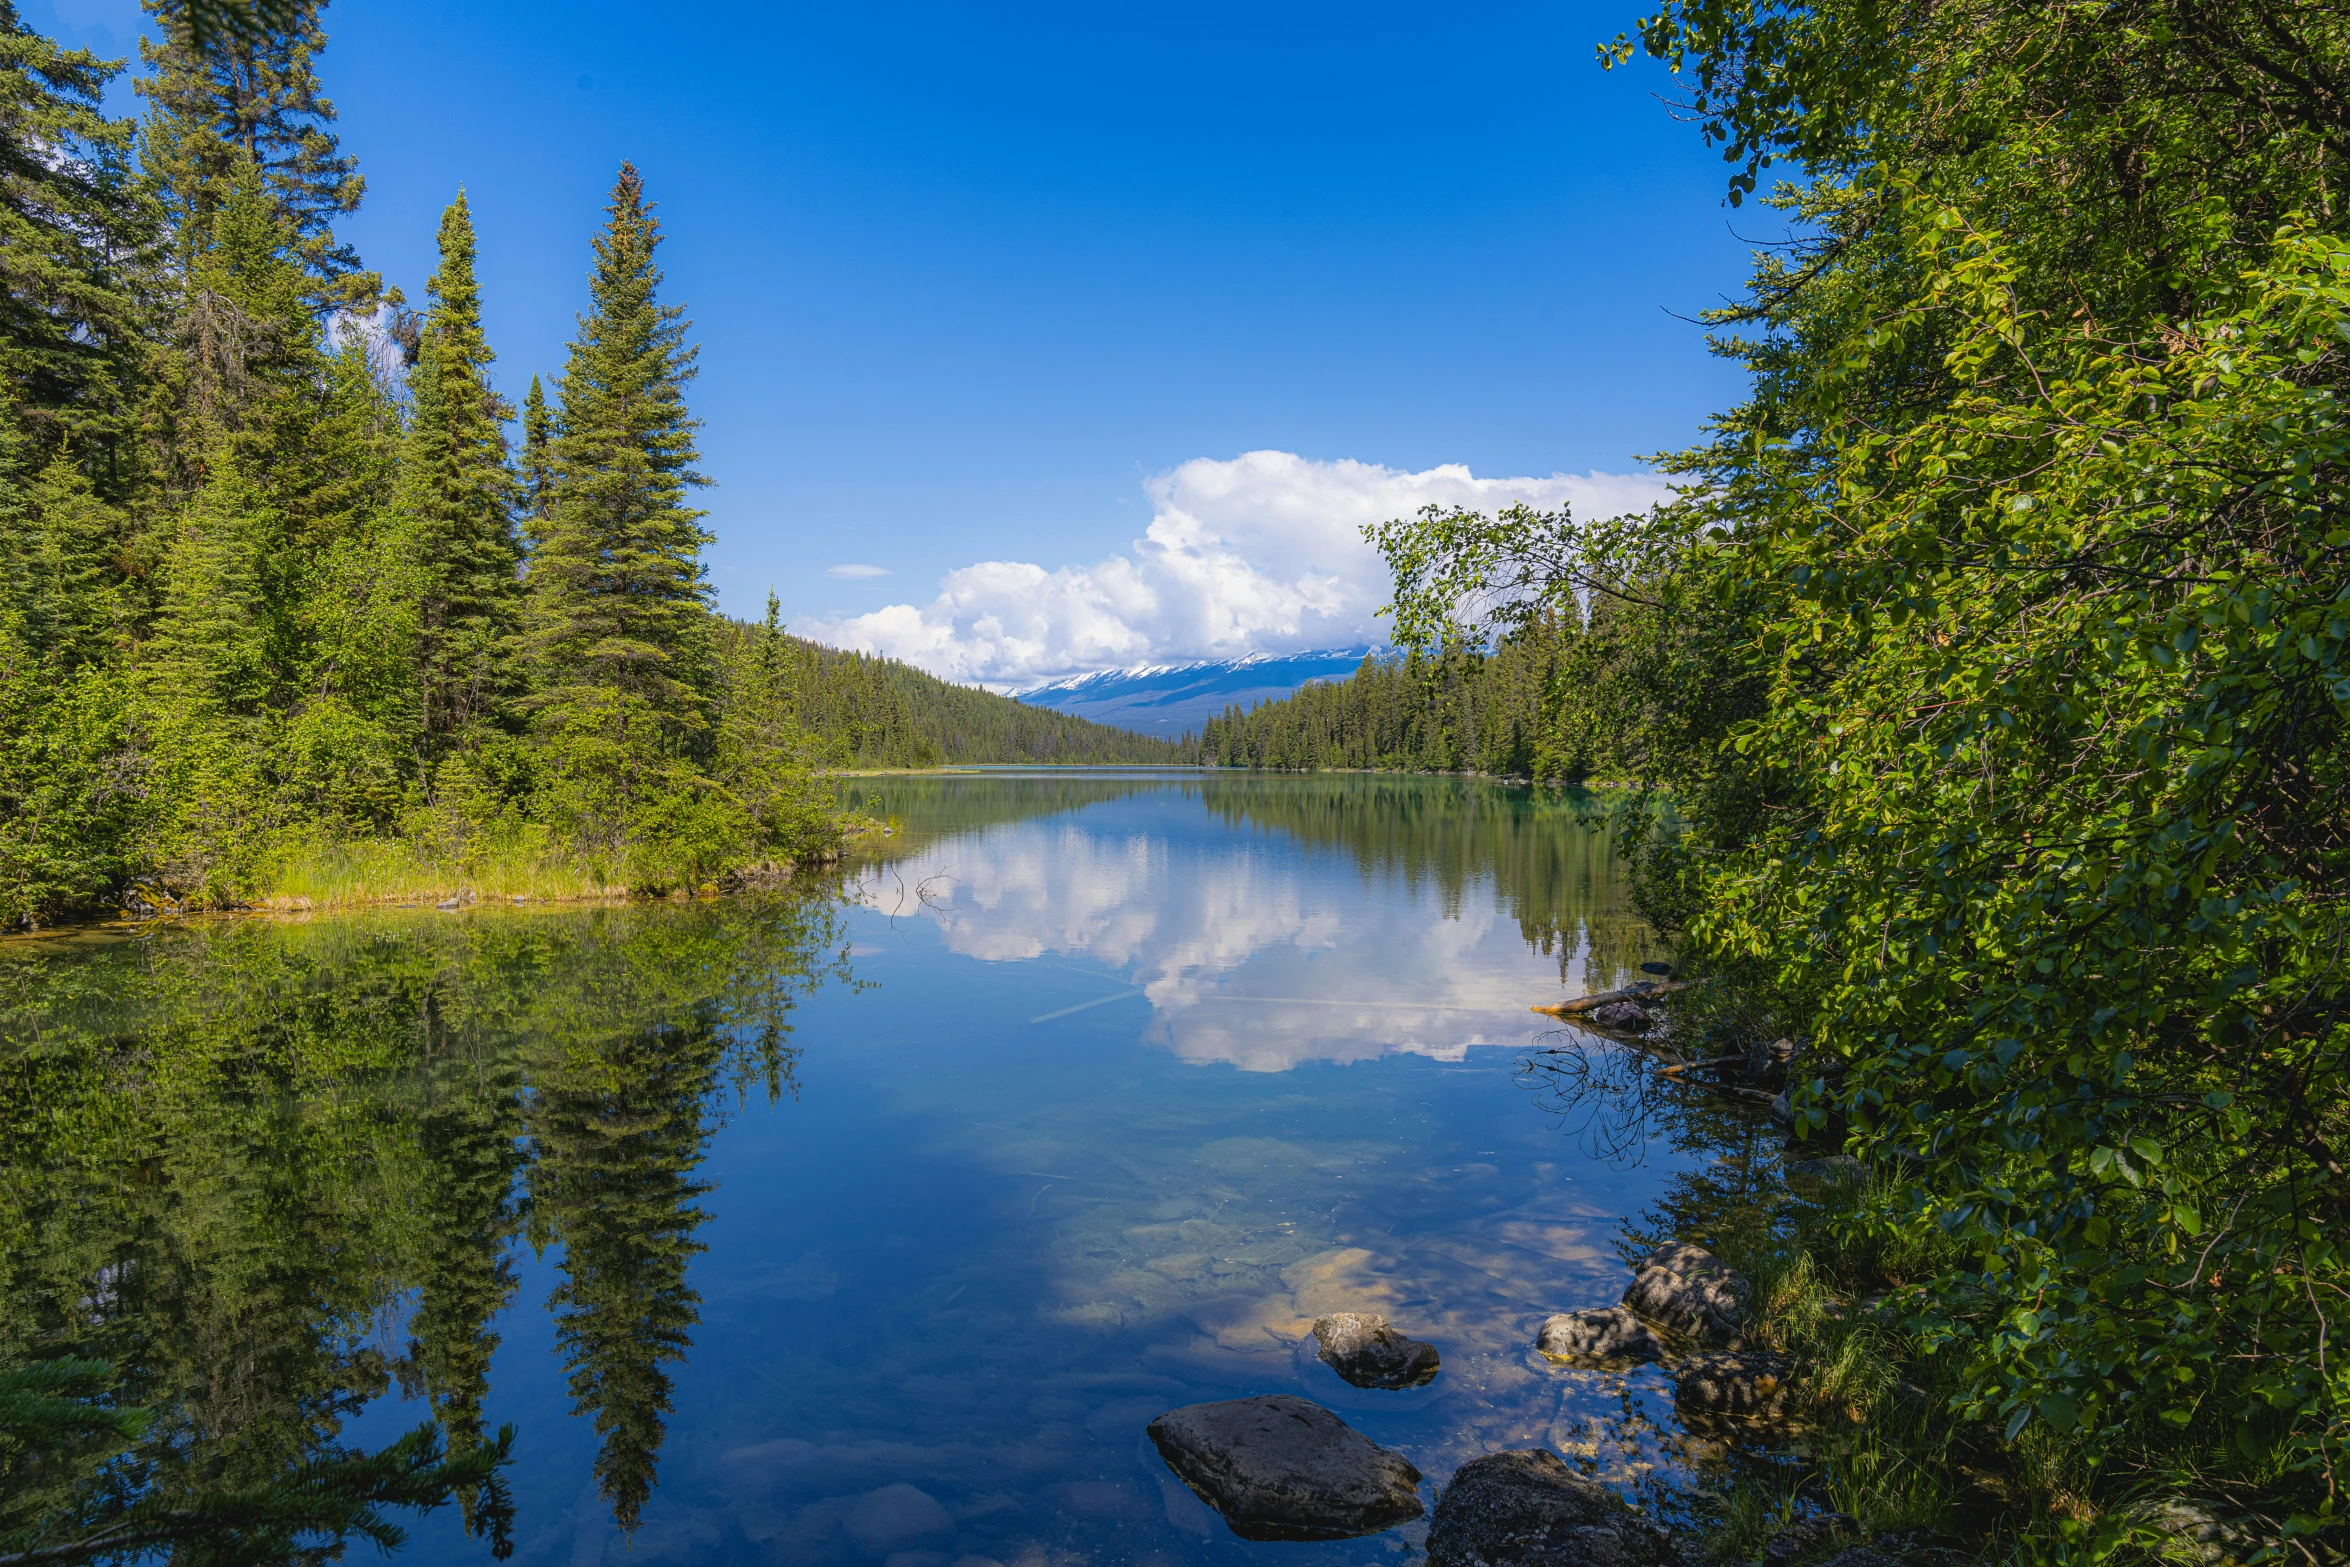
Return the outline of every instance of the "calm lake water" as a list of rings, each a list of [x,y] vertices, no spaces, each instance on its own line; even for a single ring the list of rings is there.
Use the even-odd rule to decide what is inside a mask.
[[[1629,1246],[1732,1221],[1773,1178],[1775,1143],[1752,1119],[1656,1097],[1608,1048],[1529,1013],[1529,1005],[1622,982],[1656,950],[1628,904],[1592,799],[1453,780],[1003,772],[844,783],[898,828],[827,886],[692,904],[229,922],[13,943],[4,950],[6,1353],[100,1352],[187,1438],[190,1464],[219,1479],[265,1471],[328,1439],[374,1446],[435,1413],[458,1430],[512,1423],[522,1563],[1048,1564],[1403,1561],[1425,1527],[1331,1545],[1247,1545],[1167,1475],[1142,1428],[1174,1404],[1275,1391],[1317,1398],[1439,1480],[1484,1450],[1547,1444],[1629,1491],[1670,1486],[1692,1463],[1654,1369],[1625,1378],[1553,1367],[1530,1348],[1544,1314],[1616,1299]],[[1406,1394],[1351,1390],[1298,1345],[1313,1315],[1371,1309],[1442,1349],[1442,1376]],[[487,1561],[448,1510],[416,1524],[406,1560]]]

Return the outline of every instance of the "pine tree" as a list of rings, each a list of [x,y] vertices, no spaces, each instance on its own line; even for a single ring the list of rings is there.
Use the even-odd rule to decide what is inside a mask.
[[[354,158],[341,153],[331,128],[336,111],[319,89],[313,62],[326,43],[315,3],[296,4],[283,17],[256,17],[262,25],[218,37],[210,48],[199,50],[187,24],[188,0],[142,0],[165,32],[165,41],[141,40],[141,56],[150,73],[136,87],[151,105],[142,160],[187,257],[205,249],[238,160],[248,159],[260,169],[271,200],[293,230],[295,252],[310,281],[309,295],[316,306],[365,308],[381,293],[380,278],[363,270],[353,248],[334,237],[333,222],[356,211],[365,188]]]
[[[129,630],[121,561],[122,540],[129,530],[121,512],[96,495],[85,476],[60,454],[23,493],[22,503],[0,515],[0,542],[9,565],[8,580],[0,588],[20,615],[21,633],[54,675],[106,661]]]
[[[627,731],[627,745],[673,753],[700,742],[708,730],[709,658],[705,580],[699,553],[710,537],[684,499],[689,488],[709,482],[693,470],[695,429],[682,397],[698,351],[686,343],[682,308],[658,303],[654,251],[661,237],[636,169],[624,164],[610,201],[608,229],[596,239],[590,304],[560,383],[561,414],[552,444],[554,496],[530,573],[542,724],[576,726],[586,714],[603,713]]]
[[[428,287],[431,304],[422,327],[418,361],[410,379],[413,400],[408,438],[401,459],[400,499],[424,582],[419,616],[422,737],[428,761],[492,714],[504,692],[507,643],[517,627],[519,552],[513,526],[514,480],[507,466],[501,407],[485,378],[492,356],[481,331],[473,229],[462,191],[443,216],[439,237],[440,264]]]
[[[554,421],[543,393],[540,378],[533,374],[523,411],[523,448],[521,471],[527,536],[535,546],[544,536],[544,526],[551,510],[553,495],[552,442]]]
[[[139,290],[153,235],[152,209],[136,188],[130,163],[134,128],[102,114],[101,96],[119,69],[84,51],[69,51],[23,26],[13,0],[0,0],[0,388],[17,434],[32,444],[16,455],[19,474],[38,471],[70,438],[76,462],[109,493],[118,496],[139,465],[127,442],[143,358]]]
[[[241,156],[230,171],[202,247],[188,255],[179,339],[177,424],[165,435],[186,469],[199,476],[208,446],[225,435],[240,449],[262,456],[269,471],[306,444],[324,371],[317,324],[309,306],[291,224],[274,208],[258,165]]]

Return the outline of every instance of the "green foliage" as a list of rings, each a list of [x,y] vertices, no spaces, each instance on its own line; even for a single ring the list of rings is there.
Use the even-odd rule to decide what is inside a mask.
[[[865,768],[902,768],[991,763],[1183,765],[1197,760],[1188,739],[1171,741],[1106,726],[968,686],[950,683],[896,660],[812,643],[774,628],[774,641],[762,641],[763,630],[721,619],[714,627],[721,664],[732,671],[760,662],[759,686],[810,739],[814,754],[828,765]]]
[[[532,648],[538,682],[530,703],[548,733],[592,732],[653,754],[706,754],[710,725],[709,654],[700,549],[710,538],[683,497],[706,479],[693,470],[695,428],[682,399],[698,351],[686,344],[682,308],[656,302],[659,230],[635,168],[624,164],[613,192],[590,281],[590,304],[560,383],[562,407],[550,447],[555,491],[531,560]]]
[[[2350,1000],[2343,979],[2350,545],[2340,394],[2350,379],[2350,254],[2335,206],[2346,154],[2336,113],[2295,86],[2339,71],[2345,40],[2330,14],[2243,5],[1895,12],[1864,6],[1673,0],[1630,41],[1671,63],[1742,197],[1774,158],[1802,163],[1810,183],[1775,195],[1807,237],[1759,260],[1749,300],[1716,318],[1753,386],[1701,447],[1671,460],[1691,483],[1682,503],[1625,531],[1583,530],[1573,572],[1646,598],[1613,673],[1653,700],[1666,669],[1714,699],[1690,712],[1626,703],[1613,748],[1646,756],[1682,824],[1649,823],[1650,891],[1692,961],[1715,968],[1808,1046],[1794,1103],[1803,1127],[1910,1175],[1879,1191],[1862,1224],[1880,1251],[1942,1257],[1893,1307],[1950,1420],[2020,1477],[2028,1550],[2096,1556],[2125,1546],[2139,1497],[2187,1491],[2284,1554],[2338,1538],[2350,1392],[2332,1330],[2350,1270],[2337,1237],[2350,1231]],[[1441,570],[1403,576],[1427,624],[1454,612],[1438,590],[1490,583],[1522,610],[1579,591],[1550,534],[1502,529],[1493,542],[1417,534]]]
[[[354,250],[334,237],[333,222],[356,211],[365,189],[354,158],[340,151],[331,128],[336,111],[319,89],[314,59],[326,46],[317,2],[224,6],[220,0],[142,0],[162,26],[163,40],[141,38],[141,57],[149,72],[136,85],[151,106],[141,159],[186,255],[206,249],[235,165],[242,159],[257,166],[273,203],[293,229],[292,251],[319,306],[367,308],[380,290],[380,279],[362,270]]]
[[[30,444],[0,455],[14,476],[38,470],[63,451],[115,495],[136,469],[131,440],[143,367],[139,273],[155,234],[154,215],[132,176],[130,126],[104,117],[101,96],[119,69],[84,51],[68,51],[25,27],[13,3],[0,5],[0,251],[6,254],[7,287],[0,291],[0,379],[13,419],[12,441]]]
[[[396,503],[408,527],[403,542],[415,561],[418,575],[419,724],[428,767],[474,728],[491,722],[517,678],[510,643],[519,630],[521,553],[513,525],[514,479],[508,467],[502,420],[509,412],[490,390],[486,373],[493,356],[482,336],[471,215],[462,192],[444,214],[439,235],[440,265],[427,287],[433,304],[421,327],[419,359],[409,379],[411,409]]]

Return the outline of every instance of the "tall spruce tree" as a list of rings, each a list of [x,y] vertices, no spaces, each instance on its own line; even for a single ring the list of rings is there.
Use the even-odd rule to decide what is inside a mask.
[[[410,378],[413,406],[401,473],[401,506],[409,520],[423,584],[419,618],[422,739],[427,760],[445,753],[462,735],[491,716],[504,692],[509,640],[517,626],[519,550],[514,529],[515,482],[508,465],[500,401],[487,384],[486,367],[494,357],[482,334],[474,266],[476,242],[463,192],[444,213],[439,234],[440,264],[427,288],[431,302],[420,336],[418,361]]]
[[[0,389],[12,435],[24,449],[0,454],[18,477],[39,471],[70,440],[77,465],[110,496],[118,499],[139,465],[128,439],[143,356],[141,294],[154,232],[151,204],[142,199],[131,169],[134,126],[104,116],[101,96],[120,68],[84,51],[67,50],[23,25],[12,0],[0,0]]]
[[[363,270],[354,249],[334,236],[334,222],[356,211],[365,188],[354,158],[340,152],[332,127],[337,112],[320,91],[314,60],[326,45],[316,2],[275,8],[281,15],[253,14],[250,27],[214,32],[203,48],[189,26],[188,0],[142,0],[165,34],[163,42],[143,38],[140,53],[149,73],[137,86],[150,105],[142,161],[187,256],[204,247],[238,159],[250,159],[263,173],[266,188],[295,233],[295,251],[310,278],[312,301],[320,307],[366,307],[380,294],[380,278]]]
[[[531,568],[538,707],[545,725],[576,728],[586,721],[633,752],[674,753],[700,744],[707,735],[710,674],[705,581],[699,552],[711,537],[685,499],[688,489],[709,482],[694,470],[696,422],[687,413],[682,388],[695,372],[696,349],[686,343],[682,307],[660,304],[654,252],[661,236],[637,170],[624,163],[611,196],[608,227],[595,241],[590,304],[559,384],[561,412],[552,445],[553,497]]]

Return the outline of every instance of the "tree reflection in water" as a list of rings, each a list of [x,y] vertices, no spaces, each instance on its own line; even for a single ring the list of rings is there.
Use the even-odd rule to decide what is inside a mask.
[[[78,1353],[117,1364],[125,1398],[155,1412],[151,1437],[110,1473],[163,1496],[274,1477],[339,1445],[347,1421],[394,1384],[428,1402],[457,1450],[482,1441],[496,1315],[514,1298],[516,1238],[561,1245],[555,1306],[575,1397],[603,1439],[596,1472],[621,1525],[632,1526],[654,1481],[671,1364],[687,1351],[699,1301],[685,1279],[705,1186],[693,1176],[715,1124],[750,1092],[776,1100],[793,1087],[792,1008],[819,982],[849,979],[837,899],[818,890],[695,904],[452,916],[400,913],[319,921],[213,920],[108,943],[9,943],[0,954],[0,1363]],[[57,1496],[97,1480],[95,1468],[53,1483]]]
[[[1661,1193],[1627,1229],[1620,1248],[1628,1261],[1666,1240],[1683,1240],[1731,1255],[1745,1253],[1779,1224],[1786,1194],[1782,1171],[1783,1134],[1761,1107],[1727,1099],[1666,1072],[1669,1062],[1653,1052],[1571,1028],[1552,1034],[1551,1043],[1521,1060],[1519,1080],[1542,1110],[1591,1158],[1614,1165],[1641,1164],[1660,1146],[1679,1158]]]
[[[1768,1256],[1786,1232],[1788,1193],[1783,1174],[1784,1135],[1762,1107],[1717,1095],[1664,1071],[1670,1062],[1652,1051],[1567,1027],[1521,1060],[1518,1082],[1589,1158],[1620,1166],[1644,1163],[1661,1150],[1672,1158],[1659,1195],[1623,1226],[1617,1249],[1628,1265],[1665,1241],[1685,1241],[1706,1247],[1753,1276],[1768,1279]],[[1620,1416],[1596,1422],[1595,1451],[1658,1452],[1672,1460],[1629,1477],[1629,1486],[1653,1515],[1682,1522],[1715,1505],[1726,1482],[1742,1478],[1773,1494],[1789,1491],[1801,1478],[1799,1431],[1755,1429],[1731,1440],[1657,1423],[1627,1398]],[[1694,1491],[1669,1478],[1675,1471],[1696,1481]]]

